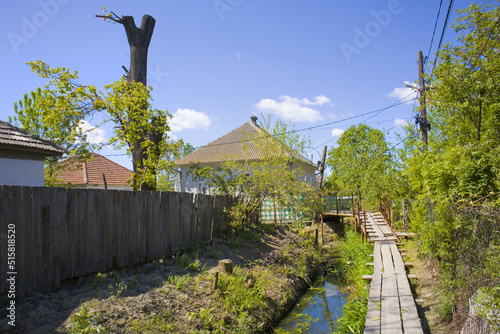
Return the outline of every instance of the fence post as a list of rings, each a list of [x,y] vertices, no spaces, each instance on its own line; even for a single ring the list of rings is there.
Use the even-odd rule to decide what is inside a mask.
[[[320,214],[321,228],[321,245],[323,245],[323,236],[324,230],[323,232],[324,227],[323,222],[323,218],[322,214]]]
[[[387,206],[388,213],[389,225],[391,228],[392,226],[392,217],[391,210],[390,201],[386,196],[388,208]]]
[[[335,194],[336,206],[336,211],[338,217],[339,211],[338,202],[338,198],[337,193],[338,195],[337,191]]]
[[[361,232],[362,234],[362,230],[361,225],[362,224],[361,217],[361,193],[358,185],[358,216],[360,221],[359,223]]]
[[[352,206],[353,218],[355,217],[355,213],[354,198],[354,193],[355,192],[351,191],[351,196]]]
[[[407,198],[403,198],[403,224],[404,232],[407,232],[408,224],[407,226],[408,219],[408,215],[407,206],[408,202]]]
[[[363,210],[364,215],[363,226],[363,230],[364,238],[363,242],[366,241],[367,241],[367,237],[366,224],[366,210]]]

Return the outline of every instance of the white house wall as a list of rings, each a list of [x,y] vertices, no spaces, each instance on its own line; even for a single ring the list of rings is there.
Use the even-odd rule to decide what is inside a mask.
[[[22,159],[0,158],[0,185],[36,186],[45,186],[44,177],[44,160],[26,160]]]
[[[192,175],[187,176],[187,172],[189,171],[189,166],[184,166],[180,167],[182,176],[179,183],[178,177],[174,179],[175,191],[187,192],[192,193],[203,193],[203,189],[205,189],[205,193],[209,193],[209,189],[207,187],[205,182],[201,181],[194,181],[191,176]],[[316,170],[314,167],[296,163],[296,166],[292,166],[294,170],[298,170],[300,168],[302,172],[301,180],[307,183],[316,188],[316,176],[315,174]],[[215,168],[222,166],[220,165],[209,165],[210,167]],[[236,171],[233,170],[234,175],[237,175]],[[205,165],[201,166],[205,168]],[[298,165],[300,167],[295,167]]]

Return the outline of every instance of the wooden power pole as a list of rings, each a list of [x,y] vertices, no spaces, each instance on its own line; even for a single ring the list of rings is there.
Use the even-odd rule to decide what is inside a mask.
[[[321,189],[323,185],[323,183],[325,167],[326,160],[327,146],[324,146],[321,163],[320,170],[320,177],[319,188]]]
[[[422,51],[418,51],[418,59],[419,81],[419,85],[418,92],[419,90],[420,110],[420,115],[417,115],[416,122],[419,125],[422,132],[422,140],[424,144],[422,149],[423,151],[427,150],[428,140],[427,132],[430,130],[430,122],[427,121],[426,113],[426,109],[425,90],[426,92],[423,66],[423,62]]]

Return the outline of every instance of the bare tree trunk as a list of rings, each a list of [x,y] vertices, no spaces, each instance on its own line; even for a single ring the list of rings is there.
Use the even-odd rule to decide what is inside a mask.
[[[151,15],[143,15],[140,27],[137,27],[132,16],[124,16],[120,17],[113,13],[113,15],[96,15],[96,17],[100,17],[104,19],[109,19],[124,26],[130,48],[130,67],[127,73],[127,83],[140,82],[147,87],[147,60],[148,50],[154,29],[156,20]],[[152,139],[157,147],[163,138],[163,134],[150,134],[145,132],[144,137],[135,141],[132,145],[133,172],[135,174],[144,169],[144,161],[148,159],[146,151],[142,145],[146,138]],[[136,180],[134,179],[135,188],[142,190],[156,190],[156,181],[152,184],[143,183],[139,185],[136,184]],[[152,171],[155,176],[157,171]],[[156,120],[150,120],[152,123]]]
[[[148,49],[152,36],[155,24],[155,19],[148,15],[144,15],[142,19],[141,25],[138,29],[132,16],[124,16],[122,19],[122,23],[125,29],[130,47],[130,66],[127,78],[127,83],[140,82],[145,86],[147,86],[147,61]],[[146,153],[142,145],[143,139],[138,139],[133,145],[132,155],[133,159],[133,172],[136,173],[139,169],[143,169],[144,167],[143,159],[147,159]],[[141,190],[155,190],[156,186],[143,183],[139,186]]]
[[[122,23],[125,29],[130,47],[130,66],[127,80],[129,83],[134,82],[140,82],[147,86],[147,58],[149,45],[151,40],[156,20],[149,15],[144,15],[140,27],[136,27],[134,19],[132,16],[124,16],[122,19]]]

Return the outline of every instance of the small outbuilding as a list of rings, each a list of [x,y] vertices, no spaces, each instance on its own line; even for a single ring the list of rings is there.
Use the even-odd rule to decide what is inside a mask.
[[[4,121],[0,121],[0,185],[33,186],[44,186],[44,166],[45,158],[49,156],[61,156],[66,152],[64,148],[50,141],[29,133],[22,129]]]

